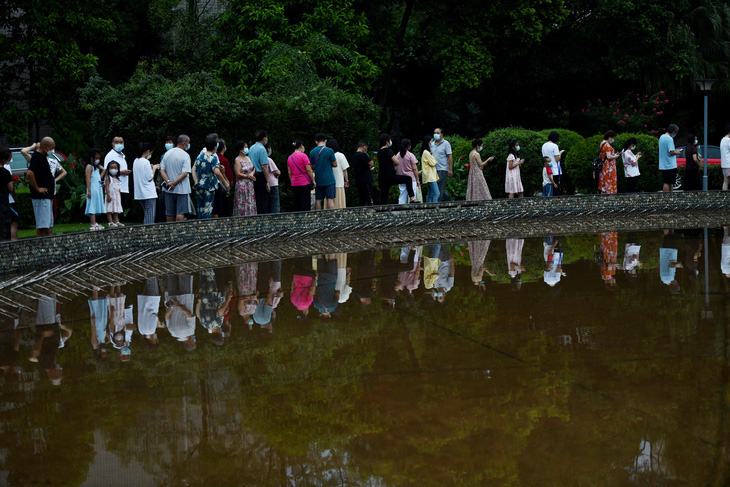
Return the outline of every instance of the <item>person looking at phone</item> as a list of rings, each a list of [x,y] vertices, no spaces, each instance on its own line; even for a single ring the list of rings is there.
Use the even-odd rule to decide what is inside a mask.
[[[659,168],[662,173],[663,179],[663,192],[672,192],[676,180],[677,172],[677,167],[676,156],[682,153],[680,149],[675,149],[674,140],[679,128],[676,124],[670,124],[665,133],[659,138]]]

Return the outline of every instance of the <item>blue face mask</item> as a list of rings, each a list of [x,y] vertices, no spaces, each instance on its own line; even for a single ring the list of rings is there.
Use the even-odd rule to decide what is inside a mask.
[[[122,144],[117,144],[114,146],[114,150],[117,152],[122,152],[124,149],[124,145]]]
[[[254,320],[251,318],[249,318],[248,323],[248,325],[252,325],[254,324]]]
[[[483,147],[480,147],[477,149],[479,153],[480,152],[483,150]]]
[[[188,143],[185,150],[188,151],[189,151],[190,147],[191,147],[190,143]]]
[[[439,141],[441,138],[441,134],[437,134],[435,132],[433,137],[435,141]]]
[[[694,141],[694,145],[698,145],[699,141],[697,139]]]
[[[676,135],[676,134],[672,135],[671,134],[671,138],[673,138],[674,139]]]
[[[247,147],[243,149],[244,154],[247,155],[249,154],[249,148]]]
[[[388,146],[389,147],[393,146],[392,145],[392,141],[389,141]]]
[[[515,150],[518,151],[520,151],[520,146],[516,146]]]
[[[170,150],[173,148],[173,144],[171,143],[166,143],[165,145],[165,149],[169,151]]]

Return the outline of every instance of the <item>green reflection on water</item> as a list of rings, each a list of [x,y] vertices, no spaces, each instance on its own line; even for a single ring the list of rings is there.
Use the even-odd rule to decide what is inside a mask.
[[[20,313],[17,354],[12,353],[12,332],[2,332],[4,380],[0,421],[0,478],[5,484],[104,485],[610,485],[641,484],[722,485],[727,483],[728,280],[721,274],[722,237],[714,230],[707,249],[697,233],[571,236],[545,240],[458,244],[421,249],[432,262],[409,255],[403,264],[398,250],[325,257],[317,261],[317,286],[307,319],[299,319],[291,300],[293,275],[314,277],[312,258],[283,262],[280,273],[272,263],[200,273],[193,280],[196,350],[187,353],[167,329],[158,329],[159,348],[142,338],[138,296],[147,290],[144,283],[123,283],[125,306],[133,305],[133,326],[125,326],[123,314],[109,313],[110,326],[133,328],[130,341],[131,360],[127,363],[111,342],[104,355],[91,349],[92,329],[86,295],[58,305],[64,327],[74,331],[61,350],[47,346],[68,333],[54,326],[28,328],[39,320],[36,315]],[[274,306],[278,281],[284,291],[271,323],[249,325],[245,295],[262,307]],[[661,249],[675,245],[681,266],[673,267],[680,290],[675,296],[662,281]],[[230,324],[230,334],[219,347],[203,325],[219,318]],[[709,255],[711,319],[706,319],[703,256]],[[564,274],[555,288],[545,284],[558,250]],[[640,244],[639,267],[623,262],[627,243]],[[164,295],[172,291],[167,279],[159,279],[159,318],[164,322]],[[231,306],[220,311],[230,282],[235,293]],[[56,363],[63,367],[62,384],[51,386]],[[41,353],[37,364],[26,360],[37,345]],[[320,321],[318,307],[331,311],[332,319]]]

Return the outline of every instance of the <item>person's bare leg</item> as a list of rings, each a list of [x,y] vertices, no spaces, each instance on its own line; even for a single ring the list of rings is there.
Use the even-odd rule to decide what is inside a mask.
[[[327,198],[326,203],[328,209],[334,209],[335,207],[335,200],[333,199],[328,199]]]
[[[176,215],[175,220],[176,221],[180,222],[184,221],[185,218],[184,215]]]
[[[322,208],[322,200],[315,200],[315,204],[314,209],[317,210],[321,210]]]
[[[115,213],[113,214],[114,222],[118,224],[119,222],[119,213]]]
[[[508,196],[509,199],[513,199],[514,198],[514,194],[512,193],[511,192]]]
[[[107,213],[107,219],[109,224],[113,223],[113,218],[112,213],[108,212]]]
[[[730,189],[730,177],[724,177],[722,188],[723,191],[728,191],[726,190]]]
[[[18,222],[12,222],[11,225],[11,240],[17,240],[18,238]]]

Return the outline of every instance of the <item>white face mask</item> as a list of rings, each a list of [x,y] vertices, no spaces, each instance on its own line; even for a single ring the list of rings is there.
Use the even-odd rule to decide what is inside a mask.
[[[110,175],[114,176],[118,174],[118,170],[116,169],[110,169],[109,171]]]
[[[147,156],[146,157],[147,160],[151,160],[151,158],[152,154],[150,154]]]

